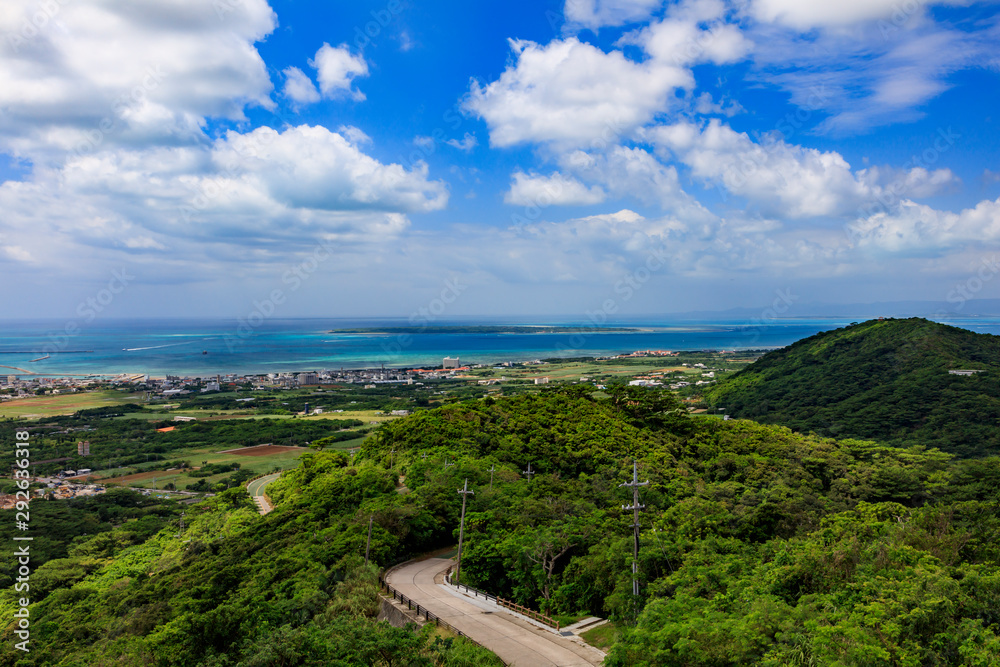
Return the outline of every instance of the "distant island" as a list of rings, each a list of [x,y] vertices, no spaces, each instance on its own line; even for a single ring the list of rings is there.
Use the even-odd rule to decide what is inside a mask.
[[[377,327],[361,328],[335,329],[326,332],[332,334],[510,334],[597,333],[613,332],[618,333],[639,333],[641,329],[625,327],[602,327],[598,328],[578,326],[526,326],[478,325],[476,326],[430,326]]]

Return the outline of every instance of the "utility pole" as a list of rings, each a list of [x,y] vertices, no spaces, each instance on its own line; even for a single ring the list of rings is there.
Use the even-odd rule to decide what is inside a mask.
[[[633,513],[634,543],[632,569],[633,578],[634,614],[637,618],[639,592],[638,569],[639,543],[640,533],[639,512],[646,506],[639,504],[639,487],[648,485],[650,481],[638,482],[637,465],[637,461],[633,462],[633,479],[631,483],[626,483],[619,485],[619,488],[624,487],[628,487],[632,489],[633,495],[633,501],[631,505],[622,505],[622,509],[627,511],[631,510]]]
[[[464,533],[464,522],[467,496],[475,492],[468,489],[468,481],[466,477],[464,484],[463,489],[459,489],[458,493],[462,495],[462,507],[460,523],[460,530],[456,570],[456,582],[460,583],[460,577],[462,550]]]
[[[522,471],[528,478],[529,482],[530,482],[533,475],[536,474],[536,471],[533,471],[531,467],[531,463],[529,462],[527,469],[528,470]]]
[[[492,465],[489,471],[491,474],[490,485],[490,489],[494,488],[493,487],[493,483],[495,467],[495,463],[494,465]]]
[[[395,449],[393,447],[390,452],[390,470],[392,469],[392,465],[394,453],[395,453]]]
[[[456,464],[452,463],[449,463],[447,459],[447,457],[444,464],[445,471],[447,468],[452,467]]]
[[[372,529],[373,519],[373,515],[370,515],[366,545],[366,549],[365,560],[366,566],[369,562],[370,544]]]

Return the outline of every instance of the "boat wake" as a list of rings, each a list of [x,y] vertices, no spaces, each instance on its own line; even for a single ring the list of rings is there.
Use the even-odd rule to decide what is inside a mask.
[[[140,351],[153,349],[157,349],[169,347],[190,344],[188,343],[172,343],[174,344],[169,344],[154,346],[145,347],[129,348],[123,348],[123,351]]]

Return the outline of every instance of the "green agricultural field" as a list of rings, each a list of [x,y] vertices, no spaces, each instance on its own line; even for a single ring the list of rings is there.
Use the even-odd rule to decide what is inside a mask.
[[[483,379],[505,377],[511,380],[531,380],[535,378],[548,377],[552,382],[567,381],[575,381],[581,378],[613,380],[658,373],[683,372],[687,374],[700,376],[703,369],[680,365],[684,363],[694,364],[694,360],[683,354],[679,357],[642,357],[622,359],[552,362],[539,365],[518,366],[500,369],[476,369],[470,373],[477,379]],[[700,354],[695,358],[710,368],[740,369],[750,363],[752,359],[736,359],[731,355],[714,354],[710,355]]]
[[[257,474],[263,474],[278,468],[285,470],[297,467],[301,454],[312,451],[306,447],[260,456],[254,456],[232,452],[219,452],[209,448],[194,448],[171,452],[171,460],[188,460],[194,468],[207,464],[226,464],[239,463],[242,470],[249,470]],[[134,487],[153,488],[163,488],[169,483],[173,483],[178,490],[184,490],[185,486],[204,479],[212,485],[230,476],[231,472],[200,478],[193,477],[183,470],[149,470],[146,466],[140,465],[118,470],[99,470],[94,472],[94,477],[107,484],[123,484]],[[350,446],[358,446],[363,438],[336,444],[341,447],[348,443],[355,443]],[[114,473],[128,473],[117,477],[106,477]]]
[[[142,401],[142,394],[102,390],[103,391],[81,392],[69,394],[40,396],[13,400],[0,403],[0,417],[22,417],[31,419],[72,414],[79,410],[104,407]]]
[[[397,416],[383,414],[379,411],[375,410],[345,410],[342,412],[326,412],[320,415],[312,415],[308,417],[300,417],[308,420],[327,419],[358,419],[367,423],[372,421],[381,423],[382,422],[394,420],[400,418]]]
[[[387,415],[375,410],[356,410],[340,412],[329,412],[319,415],[311,415],[307,417],[296,415],[257,414],[247,410],[224,410],[216,409],[207,411],[188,409],[172,410],[168,412],[159,411],[163,406],[157,406],[157,411],[151,411],[123,415],[113,418],[117,420],[132,419],[140,419],[152,421],[168,421],[178,416],[188,416],[200,420],[210,421],[228,419],[250,419],[254,420],[265,419],[279,420],[296,418],[312,421],[328,419],[359,419],[367,423],[372,422],[380,423],[400,418],[397,416]]]

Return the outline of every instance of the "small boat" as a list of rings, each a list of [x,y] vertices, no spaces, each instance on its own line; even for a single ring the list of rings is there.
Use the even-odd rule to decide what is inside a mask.
[[[203,355],[207,355],[208,353],[208,351],[207,350],[203,350],[202,353]]]

